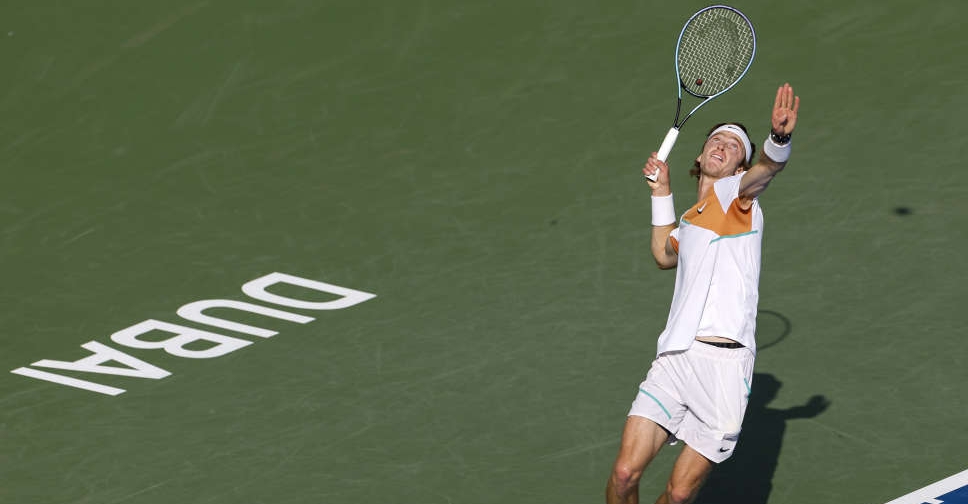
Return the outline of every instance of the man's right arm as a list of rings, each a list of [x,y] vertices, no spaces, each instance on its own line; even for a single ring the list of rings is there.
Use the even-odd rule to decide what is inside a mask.
[[[671,269],[676,267],[678,262],[678,256],[677,252],[673,246],[671,236],[672,231],[677,227],[674,224],[659,226],[653,226],[652,230],[651,249],[657,265],[661,269]]]
[[[669,181],[668,168],[665,162],[658,160],[657,154],[653,152],[642,172],[647,176],[655,175],[656,180],[646,179],[652,191],[652,217],[651,250],[657,265],[661,269],[667,269],[676,268],[678,261],[678,253],[671,240],[671,233],[677,226],[675,213]]]

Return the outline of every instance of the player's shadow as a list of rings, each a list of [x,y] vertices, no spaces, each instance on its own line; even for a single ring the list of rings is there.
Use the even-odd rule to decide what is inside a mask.
[[[738,444],[732,456],[713,470],[695,502],[699,504],[767,504],[772,487],[772,480],[776,470],[787,422],[791,420],[816,417],[825,411],[831,403],[822,394],[811,397],[805,404],[785,409],[770,408],[769,404],[777,395],[782,383],[774,375],[754,372],[750,398]]]

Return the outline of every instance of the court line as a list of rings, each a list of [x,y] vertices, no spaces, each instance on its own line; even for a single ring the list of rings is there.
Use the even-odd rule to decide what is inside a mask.
[[[940,504],[943,502],[936,498],[958,489],[968,486],[968,469],[928,486],[891,501],[885,504],[921,504],[925,503],[934,504]],[[956,502],[961,502],[960,499]]]

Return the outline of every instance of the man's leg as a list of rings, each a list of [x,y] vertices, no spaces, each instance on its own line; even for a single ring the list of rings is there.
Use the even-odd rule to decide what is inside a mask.
[[[696,497],[702,485],[714,467],[714,463],[690,447],[686,445],[675,462],[672,473],[668,482],[666,491],[657,499],[656,504],[687,504],[692,502]]]
[[[668,438],[668,433],[656,423],[646,418],[632,415],[628,416],[622,437],[621,446],[611,475],[608,481],[606,491],[606,504],[637,504],[639,481],[645,469],[662,447]]]

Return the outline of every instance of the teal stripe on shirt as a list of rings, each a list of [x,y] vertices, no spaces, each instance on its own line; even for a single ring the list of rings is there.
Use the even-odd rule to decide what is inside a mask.
[[[736,238],[748,235],[757,234],[759,230],[752,230],[747,232],[731,235],[726,235],[720,236],[710,241],[712,243],[722,239],[732,238]]]
[[[723,239],[730,238],[735,238],[744,236],[758,233],[758,230],[752,230],[747,232],[737,234],[729,235],[725,235],[719,236],[710,241],[710,243]],[[688,220],[683,218],[681,221],[682,224],[691,225],[695,225]]]

